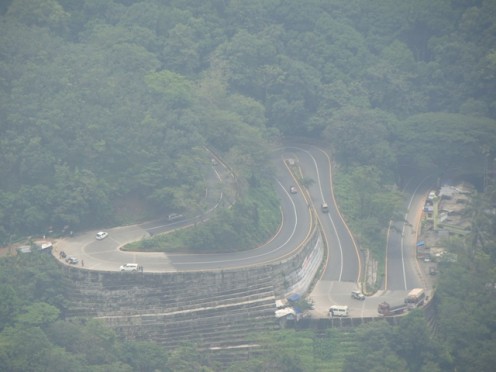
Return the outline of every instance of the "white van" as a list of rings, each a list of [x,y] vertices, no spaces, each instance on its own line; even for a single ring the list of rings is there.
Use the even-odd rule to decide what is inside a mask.
[[[138,264],[134,263],[127,263],[127,264],[120,266],[120,271],[138,271],[139,268]]]
[[[330,317],[347,317],[348,315],[348,306],[344,305],[334,305],[330,307],[329,312]]]

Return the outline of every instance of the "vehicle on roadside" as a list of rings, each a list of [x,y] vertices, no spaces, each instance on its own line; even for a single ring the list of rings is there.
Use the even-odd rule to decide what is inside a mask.
[[[402,314],[408,311],[408,305],[406,304],[401,304],[392,306],[388,303],[387,302],[383,302],[378,305],[378,313],[383,316],[393,316]]]
[[[172,213],[168,215],[168,220],[171,221],[177,220],[183,218],[183,215],[181,214],[176,213]]]
[[[349,313],[348,312],[348,306],[344,305],[334,305],[329,308],[329,313],[330,317],[348,317]]]
[[[66,258],[66,262],[70,264],[73,264],[74,265],[79,263],[79,261],[76,257],[72,256],[70,256]]]
[[[324,213],[328,213],[329,209],[328,204],[325,202],[324,201],[321,205],[321,211]]]
[[[409,308],[415,308],[423,305],[426,297],[425,292],[423,288],[415,288],[410,291],[405,299],[405,304],[407,304]]]
[[[101,240],[105,239],[108,235],[108,233],[106,232],[101,231],[96,234],[96,238],[97,240]]]
[[[292,194],[296,194],[297,192],[297,188],[294,186],[290,186],[290,193]]]
[[[133,272],[138,271],[139,267],[139,265],[135,263],[128,263],[120,266],[120,271],[129,271]]]
[[[365,295],[359,291],[352,291],[351,293],[351,297],[358,300],[365,300]]]

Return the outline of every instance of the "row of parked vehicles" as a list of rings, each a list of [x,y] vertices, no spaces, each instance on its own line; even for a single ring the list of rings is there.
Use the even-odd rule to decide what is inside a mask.
[[[392,305],[387,302],[383,302],[378,305],[378,313],[383,316],[392,316],[402,314],[407,311],[424,305],[424,304],[427,299],[425,292],[423,288],[413,288],[407,295],[402,304]]]

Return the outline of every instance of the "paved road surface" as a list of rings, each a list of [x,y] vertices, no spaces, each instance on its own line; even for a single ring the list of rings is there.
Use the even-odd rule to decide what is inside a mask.
[[[85,269],[102,270],[119,270],[119,266],[125,263],[138,263],[144,267],[145,272],[166,272],[229,269],[276,261],[293,251],[307,236],[310,229],[310,206],[316,211],[329,249],[328,259],[323,274],[310,295],[315,307],[312,316],[326,317],[328,309],[333,304],[349,306],[351,317],[377,316],[377,305],[386,300],[392,304],[402,303],[409,289],[425,285],[414,251],[419,212],[423,205],[423,194],[426,188],[412,182],[405,191],[412,195],[407,204],[406,223],[395,223],[389,236],[386,269],[386,278],[382,290],[362,302],[351,298],[351,291],[358,288],[365,266],[363,254],[356,245],[335,203],[332,187],[332,169],[329,155],[316,146],[303,144],[290,144],[274,151],[276,190],[281,202],[282,218],[281,227],[275,236],[264,245],[253,250],[234,253],[209,255],[124,252],[119,249],[125,244],[179,228],[190,228],[205,219],[219,207],[226,207],[234,202],[233,193],[227,195],[221,190],[234,189],[236,181],[227,167],[220,163],[212,167],[207,183],[204,204],[208,206],[207,211],[170,222],[166,218],[141,224],[107,229],[109,236],[103,240],[95,240],[96,230],[86,232],[57,242],[54,253],[57,258],[60,249],[82,260]],[[311,180],[307,188],[299,188],[298,194],[289,194],[289,187],[296,184],[288,168],[288,159],[293,159],[302,170],[305,178]],[[329,213],[321,213],[320,206],[324,200],[329,204]]]

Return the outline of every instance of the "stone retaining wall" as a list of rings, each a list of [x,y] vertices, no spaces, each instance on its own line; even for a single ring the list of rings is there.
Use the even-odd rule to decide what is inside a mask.
[[[66,318],[89,317],[98,318],[127,338],[153,340],[168,346],[173,347],[184,341],[195,341],[202,347],[214,347],[239,343],[249,331],[266,330],[276,326],[274,314],[276,299],[287,297],[290,291],[298,290],[301,295],[308,287],[323,259],[323,248],[318,230],[315,229],[308,240],[293,256],[285,258],[282,262],[234,270],[195,272],[156,273],[94,271],[63,265],[69,283],[66,292],[70,304],[66,313]]]

